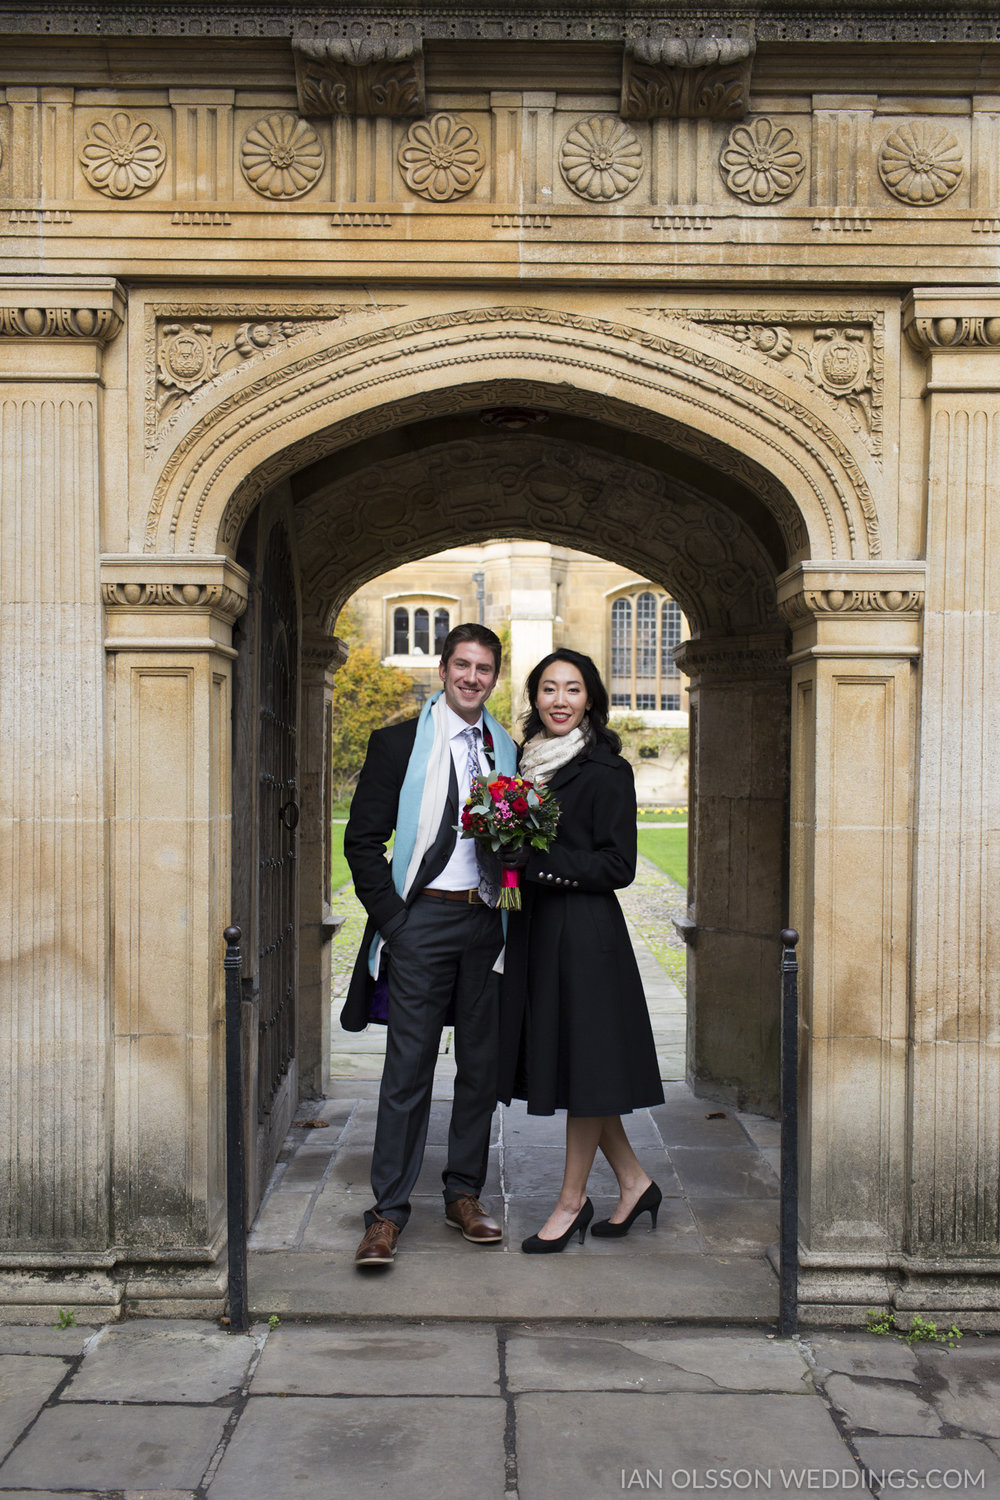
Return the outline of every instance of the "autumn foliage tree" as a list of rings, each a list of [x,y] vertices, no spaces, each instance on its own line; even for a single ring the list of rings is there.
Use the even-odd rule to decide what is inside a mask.
[[[334,798],[341,801],[351,795],[364,761],[368,739],[372,731],[400,718],[411,704],[408,700],[414,685],[412,677],[400,669],[382,664],[376,652],[362,640],[359,627],[354,618],[338,618],[337,632],[350,648],[347,661],[334,678],[331,747],[331,768]]]

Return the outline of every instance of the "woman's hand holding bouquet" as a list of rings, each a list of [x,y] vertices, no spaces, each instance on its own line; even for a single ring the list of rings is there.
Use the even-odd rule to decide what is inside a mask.
[[[500,775],[491,780],[484,776],[473,778],[470,796],[461,815],[461,837],[475,839],[498,856],[502,867],[502,881],[499,906],[506,909],[521,909],[521,900],[519,871],[526,865],[531,850],[546,851],[554,840],[559,816],[559,805],[548,788],[520,777]]]

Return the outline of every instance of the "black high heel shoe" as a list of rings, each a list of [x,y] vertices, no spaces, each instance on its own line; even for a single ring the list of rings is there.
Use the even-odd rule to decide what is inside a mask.
[[[644,1212],[649,1211],[651,1218],[651,1228],[655,1229],[660,1205],[662,1198],[662,1193],[656,1183],[651,1181],[650,1186],[645,1190],[628,1215],[623,1221],[616,1223],[608,1219],[600,1220],[591,1227],[592,1236],[606,1238],[622,1237],[627,1234],[636,1218]]]
[[[566,1246],[573,1234],[578,1231],[581,1245],[584,1241],[587,1228],[593,1218],[594,1208],[588,1196],[573,1222],[563,1235],[555,1239],[542,1239],[537,1233],[522,1241],[521,1249],[524,1253],[535,1254],[544,1254],[561,1252]]]

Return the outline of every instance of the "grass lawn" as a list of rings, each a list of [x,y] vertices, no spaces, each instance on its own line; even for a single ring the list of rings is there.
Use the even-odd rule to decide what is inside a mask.
[[[344,835],[346,822],[334,822],[332,829],[331,846],[331,889],[335,892],[351,881],[351,874],[343,852]]]
[[[638,829],[638,850],[683,888],[687,886],[687,828],[649,827]]]

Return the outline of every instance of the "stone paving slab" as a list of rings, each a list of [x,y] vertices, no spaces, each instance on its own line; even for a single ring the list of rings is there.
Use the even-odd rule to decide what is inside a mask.
[[[269,1336],[253,1381],[253,1394],[404,1396],[497,1396],[499,1375],[497,1336],[492,1325],[463,1324],[455,1325],[377,1327],[365,1326],[340,1327],[282,1326]]]
[[[676,1253],[666,1262],[657,1256],[588,1255],[587,1246],[550,1257],[532,1257],[469,1245],[455,1235],[464,1252],[449,1257],[446,1268],[439,1252],[401,1250],[391,1268],[358,1271],[350,1257],[302,1251],[251,1254],[249,1264],[250,1305],[253,1316],[265,1319],[273,1313],[310,1317],[397,1317],[498,1319],[593,1318],[609,1319],[658,1317],[674,1320],[705,1319],[713,1322],[772,1323],[777,1313],[777,1282],[769,1266],[754,1258]]]
[[[27,1424],[68,1374],[70,1367],[60,1358],[27,1355],[0,1355],[0,1456],[6,1456]]]
[[[941,1417],[916,1386],[904,1383],[898,1385],[855,1379],[845,1375],[833,1374],[823,1383],[826,1392],[842,1414],[847,1427],[854,1433],[873,1432],[891,1435],[905,1435],[935,1437],[942,1435]]]
[[[881,1491],[886,1497],[895,1494],[948,1496],[950,1500],[996,1500],[1000,1493],[1000,1460],[983,1444],[961,1438],[943,1438],[935,1439],[878,1437],[857,1440],[856,1446],[863,1466],[878,1480],[883,1480]]]
[[[155,1409],[147,1406],[108,1406],[90,1403],[69,1403],[42,1410],[33,1428],[0,1468],[0,1489],[17,1486],[60,1490],[168,1488],[195,1489],[199,1484],[220,1441],[229,1413],[223,1408],[156,1404]]]
[[[203,1321],[175,1320],[162,1324],[139,1320],[105,1328],[89,1347],[80,1369],[71,1379],[62,1398],[68,1401],[95,1400],[125,1402],[184,1402],[211,1403],[235,1393],[242,1385],[255,1350],[253,1343]]]
[[[918,1377],[916,1353],[904,1341],[857,1332],[834,1335],[815,1334],[809,1340],[817,1368],[821,1374],[838,1372],[849,1375],[880,1377],[887,1379],[916,1381]]]
[[[808,1367],[800,1350],[792,1343],[749,1332],[726,1333],[706,1330],[696,1336],[610,1325],[564,1332],[548,1330],[534,1334],[512,1332],[506,1342],[507,1378],[511,1391],[573,1391],[628,1390],[652,1392],[685,1391],[767,1391],[798,1395],[811,1389]]]
[[[677,1392],[669,1394],[526,1394],[515,1397],[520,1500],[605,1500],[628,1491],[622,1475],[660,1476],[647,1486],[658,1494],[690,1496],[699,1489],[721,1496],[780,1494],[782,1500],[814,1500],[817,1487],[782,1476],[782,1470],[828,1469],[857,1476],[857,1466],[824,1406],[810,1395],[700,1394]],[[769,1476],[767,1484],[718,1483],[720,1470]],[[826,1498],[858,1492],[839,1485],[823,1491]]]
[[[247,1500],[253,1496],[271,1496],[278,1500],[350,1500],[382,1494],[413,1500],[441,1500],[442,1496],[473,1494],[483,1499],[503,1497],[505,1404],[497,1397],[326,1398],[252,1396],[207,1493],[210,1500]]]

